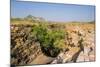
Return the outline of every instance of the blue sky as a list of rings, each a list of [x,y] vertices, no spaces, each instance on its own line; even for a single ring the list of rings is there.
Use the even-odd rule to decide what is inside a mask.
[[[21,18],[19,17],[24,17],[31,14],[32,15],[38,17],[42,17],[46,19],[46,20],[53,21],[93,21],[95,18],[95,6],[86,5],[82,6],[84,5],[79,5],[65,4],[57,4],[45,3],[31,2],[21,2],[17,1],[17,2],[13,0],[11,0],[11,17],[17,17]]]

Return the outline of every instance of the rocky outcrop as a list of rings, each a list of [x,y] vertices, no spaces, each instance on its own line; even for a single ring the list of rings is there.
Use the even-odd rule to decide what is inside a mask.
[[[68,26],[67,24],[66,29],[67,33],[66,38],[66,47],[67,45],[69,50],[68,51],[64,51],[60,53],[57,57],[52,63],[52,64],[61,63],[76,62],[80,62],[91,61],[95,61],[95,40],[94,36],[95,38],[94,34],[95,36],[94,31],[94,25],[92,24],[87,25],[89,24],[85,25],[78,25],[80,26],[76,25],[70,25]]]
[[[65,52],[60,53],[56,59],[51,63],[53,64],[60,63],[64,63],[73,62],[74,60],[74,58],[75,60],[77,56],[74,56],[79,53],[80,49],[77,47],[72,47],[74,48],[70,48],[70,50]]]
[[[32,34],[32,26],[28,25],[11,25],[11,64],[14,65],[20,65],[31,64],[29,63],[35,64],[33,63],[32,63],[38,56],[42,54],[43,55],[42,51],[41,50],[40,43],[36,41],[35,42],[35,38]],[[45,64],[48,63],[48,61],[46,62],[47,61],[44,62]],[[45,56],[44,60],[46,57],[47,59],[49,58]],[[51,57],[50,59],[52,59]]]
[[[35,40],[37,39],[36,38],[32,33],[32,29],[34,25],[22,24],[18,25],[14,24],[11,24],[11,64],[14,65],[18,65],[35,64],[52,64],[61,63],[78,62],[91,61],[95,61],[95,35],[94,24],[69,24],[67,25],[66,23],[65,30],[66,34],[65,35],[65,45],[66,45],[65,49],[60,52],[58,56],[54,58],[50,57],[47,56],[42,53],[41,47],[39,42]]]

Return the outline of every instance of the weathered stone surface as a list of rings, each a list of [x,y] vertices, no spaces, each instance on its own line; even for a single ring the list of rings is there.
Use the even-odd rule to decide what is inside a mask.
[[[36,58],[30,63],[28,64],[46,64],[51,63],[54,59],[55,58],[48,57],[43,54],[39,55],[38,54],[37,58]]]
[[[91,23],[88,27],[88,25],[71,25],[67,26],[69,25],[66,26],[66,31],[68,32],[67,36],[68,35],[66,38],[66,44],[67,44],[72,47],[72,49],[76,47],[77,49],[77,47],[81,49],[77,51],[76,49],[76,52],[71,50],[71,48],[69,48],[69,51],[60,53],[58,57],[52,62],[53,64],[58,63],[74,62],[78,62],[91,61],[95,61],[95,38],[94,34],[95,36],[94,30],[95,32],[94,27]]]
[[[95,35],[94,24],[81,24],[77,25],[77,24],[72,25],[68,25],[66,24],[65,30],[67,33],[65,37],[65,44],[66,46],[64,50],[55,58],[48,57],[43,54],[41,50],[40,43],[36,41],[36,36],[35,38],[33,34],[32,36],[32,29],[33,25],[19,25],[13,24],[15,25],[11,25],[11,64],[19,65],[30,64],[52,64],[61,63],[78,62],[91,61],[95,61]]]
[[[39,46],[39,43],[34,41],[30,36],[30,33],[32,28],[30,27],[25,26],[27,27],[22,26],[24,25],[18,26],[14,25],[12,26],[11,27],[11,64],[19,65],[17,64],[21,65],[30,63],[33,59],[37,57],[37,55],[41,54],[41,50]]]
[[[52,62],[52,64],[63,63],[69,62],[73,61],[73,56],[78,53],[80,49],[77,47],[72,47],[74,48],[70,48],[70,50],[65,52],[60,53],[56,59]]]

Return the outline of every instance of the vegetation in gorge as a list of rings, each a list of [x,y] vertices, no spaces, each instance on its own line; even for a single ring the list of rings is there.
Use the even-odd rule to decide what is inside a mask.
[[[11,18],[11,64],[17,65],[32,64],[51,64],[60,63],[75,62],[91,60],[95,60],[95,56],[94,51],[95,51],[94,44],[95,46],[94,39],[94,30],[95,22],[71,22],[67,23],[63,22],[55,22],[47,21],[40,17],[35,17],[30,15],[24,18]],[[80,57],[83,57],[83,59],[80,59]],[[84,55],[85,53],[86,57]]]
[[[48,56],[55,57],[59,54],[60,50],[62,50],[62,46],[64,45],[64,33],[65,35],[64,31],[58,28],[56,29],[52,29],[48,28],[48,25],[43,23],[39,23],[39,24],[33,27],[33,34],[36,38],[36,39],[40,44],[42,50],[44,54]]]

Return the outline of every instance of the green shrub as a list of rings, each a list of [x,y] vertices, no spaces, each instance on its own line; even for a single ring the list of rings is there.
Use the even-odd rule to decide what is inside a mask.
[[[39,42],[42,50],[45,55],[53,57],[56,57],[59,53],[61,49],[61,47],[58,47],[61,45],[59,41],[63,39],[64,39],[64,31],[61,29],[53,30],[48,28],[48,25],[43,23],[38,23],[40,24],[33,27],[33,31],[34,37],[35,35],[38,42]],[[61,41],[63,42],[65,41]],[[65,43],[63,43],[63,44],[64,44]]]

